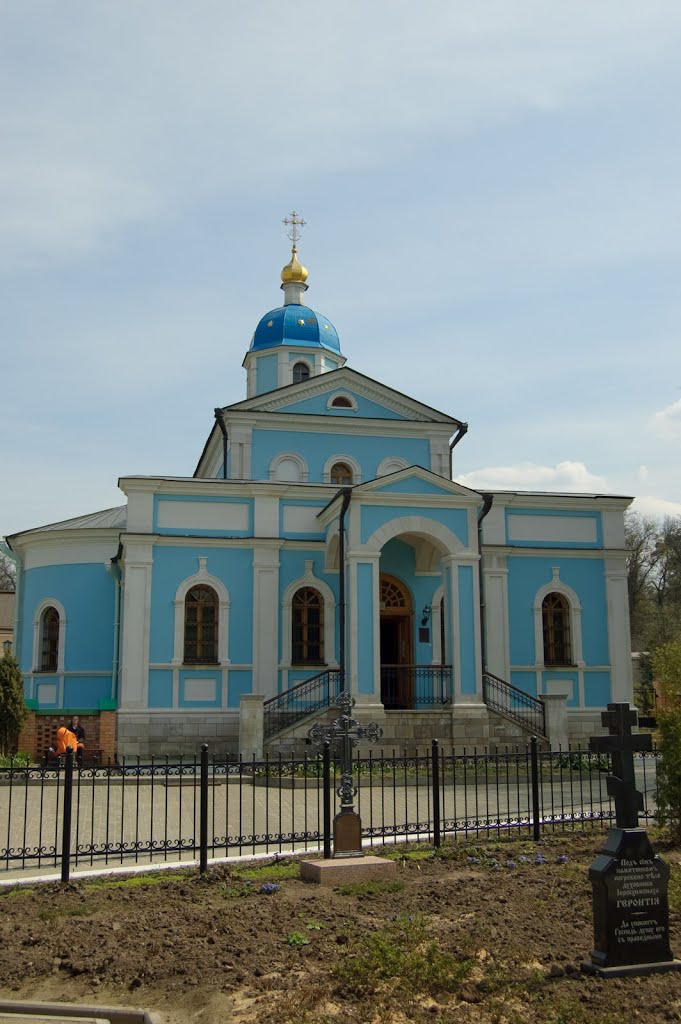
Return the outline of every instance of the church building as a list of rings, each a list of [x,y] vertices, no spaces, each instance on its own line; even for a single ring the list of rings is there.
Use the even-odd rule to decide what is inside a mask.
[[[632,701],[624,517],[630,498],[605,495],[507,491],[480,493],[454,482],[457,447],[468,424],[348,367],[333,321],[307,304],[308,272],[297,259],[298,216],[292,215],[292,256],[281,272],[283,303],[260,318],[245,356],[246,394],[242,401],[215,410],[215,421],[191,477],[124,476],[118,481],[126,503],[6,538],[19,567],[15,641],[32,715],[19,747],[38,754],[59,722],[76,712],[100,755],[194,754],[205,741],[218,753],[286,750],[301,744],[314,721],[333,714],[333,702],[342,688],[353,692],[358,720],[380,722],[386,748],[423,748],[433,736],[458,749],[524,743],[532,733],[555,746],[600,730],[600,711],[612,700]]]

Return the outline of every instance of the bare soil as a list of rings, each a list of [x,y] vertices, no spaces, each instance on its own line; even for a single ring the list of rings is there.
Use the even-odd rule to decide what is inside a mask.
[[[201,1024],[361,1024],[365,1022],[437,1021],[482,1024],[613,1024],[632,1020],[652,1024],[681,1019],[681,973],[603,980],[579,971],[592,946],[591,890],[586,870],[603,843],[603,832],[550,836],[538,846],[546,863],[537,863],[537,847],[525,839],[447,843],[439,856],[413,845],[385,850],[399,859],[398,886],[377,885],[349,892],[301,882],[283,862],[272,863],[245,878],[242,866],[214,868],[203,878],[188,871],[141,877],[0,890],[0,997],[135,1006],[155,1011],[169,1024],[195,1020]],[[661,850],[673,869],[670,894],[672,949],[681,954],[681,850]],[[279,888],[269,893],[260,889],[268,881]]]

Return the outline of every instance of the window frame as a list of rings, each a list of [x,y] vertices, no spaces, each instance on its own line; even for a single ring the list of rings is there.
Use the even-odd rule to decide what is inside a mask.
[[[542,619],[543,661],[545,666],[553,668],[561,666],[572,666],[572,629],[570,604],[565,594],[558,591],[553,590],[543,596],[542,603]],[[560,616],[561,622],[556,624],[556,615]]]
[[[184,621],[183,664],[192,666],[203,665],[219,665],[219,597],[215,589],[205,582],[195,583],[187,592],[184,599]],[[204,623],[204,612],[209,607],[212,611],[212,623]],[[187,647],[194,643],[196,647],[196,657],[187,657]],[[200,600],[193,596],[198,592],[202,595],[211,595],[213,599],[209,602]],[[213,636],[210,641],[204,639],[204,632],[212,625]],[[192,641],[188,639],[188,629],[196,627],[196,638]],[[196,623],[188,622],[188,613],[196,609]],[[210,657],[204,657],[203,647],[211,644],[212,652]]]
[[[295,591],[292,597],[291,606],[291,665],[298,667],[323,667],[326,663],[324,656],[324,644],[325,638],[324,629],[325,605],[323,594],[315,587],[307,583]],[[318,622],[309,622],[310,611],[316,607],[318,611]],[[310,629],[316,629],[318,636],[316,642],[310,639],[309,633]],[[318,657],[310,656],[309,649],[314,645],[318,650]],[[316,606],[310,601],[310,595],[315,595],[317,602]],[[297,628],[300,628],[301,634],[300,639],[296,637]],[[300,595],[306,595],[302,601],[297,601]]]

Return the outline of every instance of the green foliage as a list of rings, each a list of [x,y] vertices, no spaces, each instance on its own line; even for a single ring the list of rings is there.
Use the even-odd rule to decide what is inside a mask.
[[[234,871],[234,877],[245,880],[258,881],[269,881],[293,878],[298,878],[300,873],[300,866],[298,861],[293,858],[269,863],[261,866],[245,868],[236,867]]]
[[[28,710],[25,703],[23,684],[21,673],[17,659],[10,653],[4,653],[0,660],[0,755],[7,756],[13,752],[22,726],[28,715]]]
[[[30,763],[30,758],[29,754],[20,752],[8,756],[4,755],[0,755],[0,768],[26,768]]]
[[[429,936],[426,918],[421,915],[412,916],[400,915],[385,928],[362,937],[351,949],[350,954],[334,969],[334,975],[344,990],[360,996],[375,992],[384,983],[389,981],[393,991],[408,995],[427,994],[435,998],[439,993],[456,991],[472,969],[473,960],[460,960],[442,951],[437,941]]]
[[[299,948],[310,944],[310,938],[299,932],[295,931],[288,934],[285,940],[287,944],[293,948]]]
[[[653,657],[653,671],[661,691],[667,702],[666,706],[657,712],[659,762],[657,769],[657,805],[656,820],[667,828],[675,842],[681,840],[681,695],[681,638],[661,646]]]

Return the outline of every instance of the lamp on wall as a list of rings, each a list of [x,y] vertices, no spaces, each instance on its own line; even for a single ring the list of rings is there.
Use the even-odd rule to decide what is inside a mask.
[[[12,640],[7,639],[2,643],[3,651],[5,656],[11,655],[12,651]]]
[[[426,627],[430,619],[432,609],[430,605],[426,604],[423,609],[422,613],[421,624],[422,627]]]

